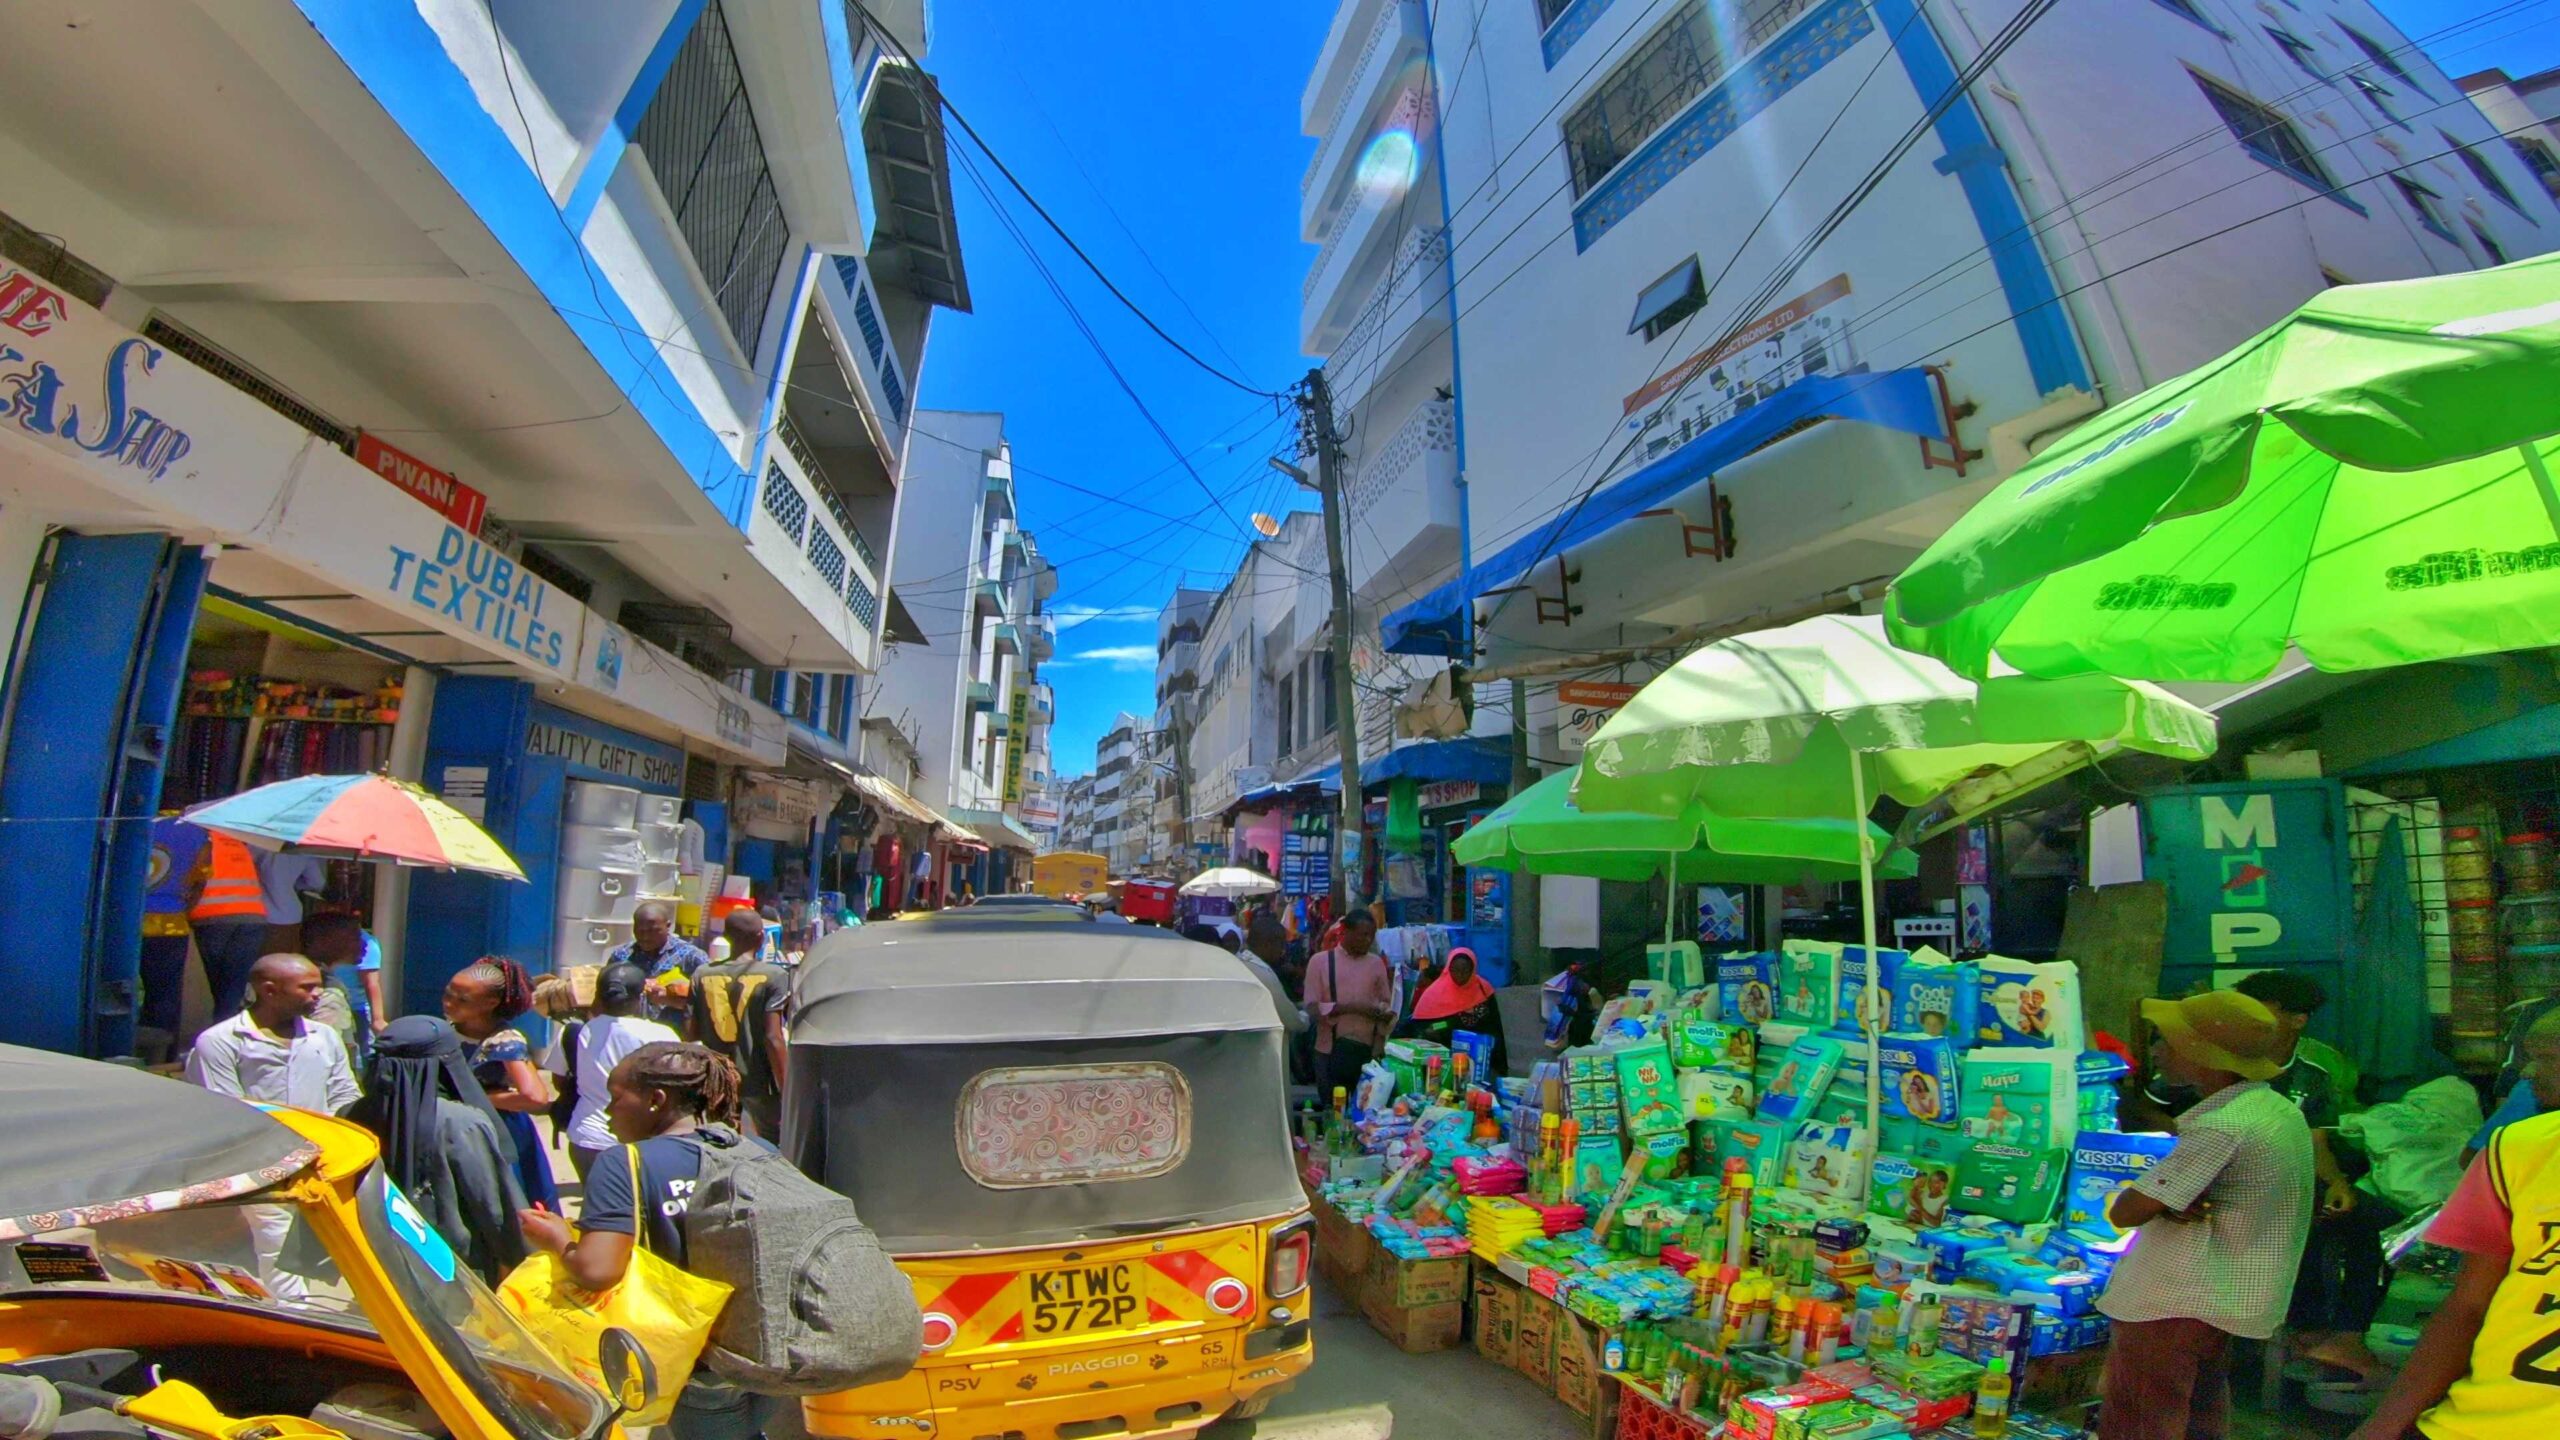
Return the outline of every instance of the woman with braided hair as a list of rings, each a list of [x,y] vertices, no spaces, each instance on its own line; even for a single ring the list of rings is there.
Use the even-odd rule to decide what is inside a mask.
[[[698,1043],[651,1042],[626,1055],[608,1075],[605,1114],[620,1147],[600,1152],[586,1173],[583,1209],[576,1234],[558,1214],[528,1209],[518,1216],[527,1245],[559,1256],[575,1284],[600,1292],[622,1281],[637,1245],[680,1267],[690,1269],[682,1223],[700,1175],[702,1150],[696,1131],[704,1123],[737,1126],[743,1079],[730,1059]],[[676,1440],[749,1440],[761,1434],[778,1401],[774,1397],[753,1395],[698,1369],[679,1396],[667,1427]],[[748,1137],[741,1144],[765,1146]]]
[[[487,957],[459,971],[448,984],[441,999],[445,1017],[466,1044],[471,1071],[502,1120],[514,1148],[519,1180],[529,1203],[557,1212],[560,1200],[547,1153],[532,1117],[548,1111],[554,1097],[549,1080],[534,1064],[531,1042],[514,1023],[532,1009],[533,982],[520,964],[504,957]]]

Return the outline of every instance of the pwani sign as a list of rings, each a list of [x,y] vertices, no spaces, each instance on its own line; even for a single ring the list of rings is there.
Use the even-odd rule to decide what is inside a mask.
[[[423,554],[395,545],[387,545],[388,588],[409,603],[556,672],[563,665],[569,642],[567,633],[544,613],[552,600],[551,586],[454,524],[447,522],[430,554]],[[574,602],[560,608],[574,611]]]

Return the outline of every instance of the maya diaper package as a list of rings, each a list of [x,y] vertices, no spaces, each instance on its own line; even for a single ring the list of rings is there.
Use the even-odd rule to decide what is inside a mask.
[[[2067,1146],[2078,1129],[2076,1057],[2043,1047],[1976,1048],[1961,1056],[1958,1111],[1964,1133],[1972,1139],[2039,1149]]]

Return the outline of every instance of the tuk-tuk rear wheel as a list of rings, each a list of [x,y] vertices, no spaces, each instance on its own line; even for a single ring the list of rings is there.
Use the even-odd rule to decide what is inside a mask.
[[[1228,1420],[1242,1420],[1255,1418],[1265,1413],[1277,1397],[1279,1386],[1240,1402],[1230,1408],[1222,1418]]]

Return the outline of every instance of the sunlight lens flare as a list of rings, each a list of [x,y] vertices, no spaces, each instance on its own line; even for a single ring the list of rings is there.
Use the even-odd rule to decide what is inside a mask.
[[[1414,133],[1402,127],[1385,131],[1373,138],[1358,160],[1355,173],[1357,185],[1365,196],[1391,200],[1401,196],[1413,183],[1418,172],[1419,148]]]

